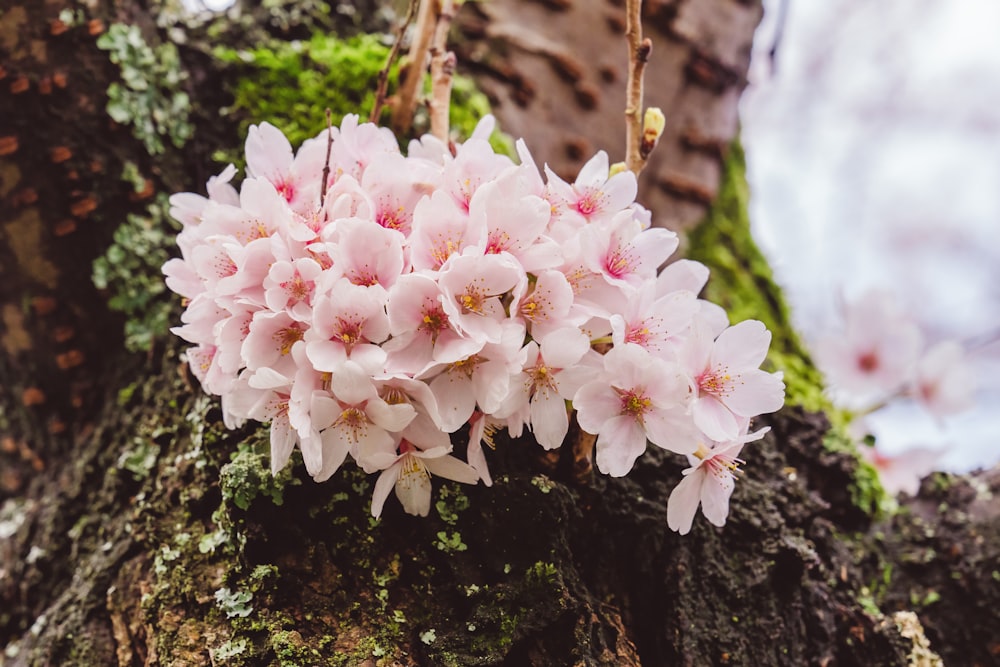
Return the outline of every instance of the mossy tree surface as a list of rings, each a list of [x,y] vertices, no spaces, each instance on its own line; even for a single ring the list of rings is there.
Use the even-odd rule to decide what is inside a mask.
[[[169,192],[197,189],[219,165],[211,161],[215,149],[238,150],[237,116],[219,116],[239,98],[231,63],[219,62],[208,42],[240,52],[279,38],[309,39],[316,25],[356,35],[367,6],[348,21],[322,3],[243,2],[245,18],[193,27],[178,54],[185,73],[162,74],[153,106],[122,115],[109,91],[133,79],[97,42],[101,34],[133,35],[113,25],[137,25],[142,44],[132,43],[134,53],[158,52],[173,22],[128,2],[18,1],[5,5],[0,44],[6,50],[0,84],[2,182],[4,355],[0,361],[0,536],[0,663],[15,665],[419,665],[907,664],[913,645],[884,613],[912,607],[926,621],[933,647],[947,656],[987,664],[995,647],[984,639],[997,620],[991,597],[966,616],[960,602],[996,570],[997,539],[987,495],[1000,490],[992,477],[949,482],[894,519],[888,533],[851,496],[857,460],[825,446],[826,418],[797,406],[764,420],[773,431],[747,455],[752,461],[734,496],[732,518],[723,530],[699,521],[683,538],[666,529],[665,501],[683,463],[651,451],[627,479],[594,478],[584,485],[572,481],[572,461],[546,459],[532,442],[500,441],[490,456],[494,487],[437,486],[431,517],[410,518],[392,500],[377,523],[367,513],[372,480],[348,468],[323,485],[308,479],[299,460],[275,479],[267,471],[266,428],[224,429],[217,405],[184,370],[179,344],[161,336],[162,320],[142,320],[159,301],[176,314],[177,303],[135,289],[155,275],[159,238],[170,232],[154,208]],[[761,261],[748,244],[740,161],[730,154],[719,204],[691,246],[726,246],[728,259],[704,257],[716,273],[712,297],[735,310],[734,318],[763,318],[776,333],[774,361],[810,397],[815,382]],[[191,137],[155,123],[155,110],[188,94]],[[976,543],[975,561],[965,562],[951,550],[965,538]],[[158,143],[131,121],[151,118]],[[125,351],[125,335],[139,336],[141,355]],[[940,508],[941,501],[964,513],[964,525]],[[618,123],[617,110],[585,111]],[[939,562],[960,576],[941,575]]]

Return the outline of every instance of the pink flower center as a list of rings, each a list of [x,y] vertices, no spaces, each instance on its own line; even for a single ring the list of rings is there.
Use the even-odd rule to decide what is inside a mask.
[[[703,459],[703,465],[707,468],[708,472],[720,478],[728,477],[738,477],[742,472],[738,466],[746,464],[744,460],[724,453],[714,453],[708,448],[704,444],[700,444],[698,449],[694,454],[699,458]]]
[[[647,349],[659,349],[659,345],[656,345],[657,331],[655,331],[658,318],[647,318],[647,319],[628,326],[624,339],[626,343],[633,343]]]
[[[486,296],[481,289],[470,283],[466,288],[466,292],[458,296],[458,300],[464,312],[470,312],[480,315],[484,315],[483,310]]]
[[[344,410],[335,422],[333,426],[338,427],[346,431],[349,436],[354,442],[358,442],[363,438],[367,431],[368,421],[367,417],[363,411],[356,407],[351,407]]]
[[[635,268],[635,260],[628,246],[618,246],[605,257],[604,268],[607,274],[615,278],[622,278],[622,276],[632,273]]]
[[[280,393],[276,393],[276,402],[275,406],[274,419],[287,419],[289,406],[289,395]]]
[[[727,477],[738,477],[743,471],[738,467],[746,462],[741,459],[719,454],[712,457],[705,462],[710,473],[721,479]]]
[[[311,281],[305,281],[297,272],[291,280],[281,283],[280,287],[287,293],[291,306],[301,301],[307,302],[313,291],[315,284]]]
[[[343,344],[349,354],[355,345],[362,341],[362,326],[360,322],[350,319],[338,318],[333,340],[335,339]]]
[[[576,207],[579,213],[585,216],[589,216],[598,211],[603,207],[605,197],[600,190],[588,189],[580,198],[577,202]]]
[[[544,293],[540,293],[536,289],[521,305],[519,309],[520,314],[526,319],[534,323],[547,320],[549,319],[549,311],[551,308],[551,302]]]
[[[860,355],[857,360],[858,369],[866,373],[874,373],[880,366],[880,361],[878,355],[874,352],[867,352]]]
[[[435,263],[435,268],[440,268],[451,255],[460,249],[460,242],[450,237],[448,238],[437,238],[430,250],[430,254]]]
[[[314,250],[307,248],[310,257],[316,261],[320,266],[322,270],[329,270],[333,265],[333,261],[329,254],[322,251],[318,252]]]
[[[356,285],[363,286],[373,286],[379,283],[377,275],[367,265],[352,272],[349,278],[350,282]]]
[[[282,356],[289,354],[295,343],[303,339],[304,335],[303,325],[298,322],[293,322],[288,327],[278,330],[273,336],[274,340],[278,345]]]
[[[287,202],[291,202],[295,195],[295,188],[293,183],[284,180],[276,184],[276,190]]]
[[[225,254],[220,254],[217,257],[214,267],[219,278],[231,277],[237,273],[238,267],[231,257]]]
[[[422,320],[417,330],[430,334],[432,341],[435,341],[440,332],[448,326],[448,319],[439,303],[433,304],[425,304]]]
[[[643,422],[644,416],[652,407],[652,401],[644,393],[642,388],[626,390],[615,388],[621,402],[620,415],[625,416],[631,416],[641,423]]]
[[[270,233],[263,221],[255,219],[250,222],[250,229],[246,236],[246,242],[249,243],[251,241],[269,237]]]
[[[698,387],[703,392],[717,396],[724,396],[731,392],[734,384],[734,377],[728,373],[728,367],[720,367],[713,371],[707,371],[697,378]]]
[[[383,227],[390,229],[399,230],[406,224],[405,209],[401,206],[395,209],[388,208],[380,209],[376,215],[376,222]]]
[[[453,362],[450,366],[449,371],[460,373],[471,379],[477,366],[485,360],[477,354],[466,359]]]
[[[498,254],[501,252],[509,250],[511,245],[511,239],[508,233],[504,231],[498,231],[490,234],[485,251],[486,254]]]
[[[530,379],[531,385],[531,390],[536,393],[541,389],[548,390],[555,392],[557,389],[555,374],[559,369],[554,369],[545,365],[540,359],[534,367],[527,369],[527,373]]]

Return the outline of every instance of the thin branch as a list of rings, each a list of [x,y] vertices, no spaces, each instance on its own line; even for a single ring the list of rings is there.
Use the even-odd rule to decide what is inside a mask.
[[[397,60],[406,29],[412,21],[418,5],[419,0],[410,0],[406,14],[398,27],[395,39],[385,64],[378,76],[375,100],[369,118],[369,122],[377,123],[386,99],[389,75],[393,64]]]
[[[332,113],[329,107],[325,111],[328,127],[326,154],[324,166],[322,173],[322,179],[320,201],[320,209],[323,208],[325,198],[328,187],[330,168],[330,162],[333,139],[332,130]]]
[[[408,55],[408,64],[406,76],[397,95],[398,101],[394,107],[391,122],[392,127],[399,137],[409,134],[417,104],[418,93],[420,89],[435,28],[438,0],[421,0],[415,27],[415,36]]]
[[[453,0],[441,0],[440,12],[438,16],[433,45],[431,49],[431,79],[432,93],[429,105],[431,133],[443,142],[448,143],[450,99],[453,76],[457,63],[455,54],[446,50],[448,35],[454,14]]]
[[[643,88],[643,73],[653,45],[649,39],[642,36],[641,15],[641,0],[626,0],[626,38],[629,53],[625,116],[626,124],[626,167],[638,176],[645,164],[645,159],[641,153],[642,140]]]
[[[787,22],[788,4],[788,0],[781,0],[778,10],[778,15],[776,29],[773,38],[772,44],[768,52],[770,68],[770,74],[774,76],[777,69],[777,56],[783,37]]]

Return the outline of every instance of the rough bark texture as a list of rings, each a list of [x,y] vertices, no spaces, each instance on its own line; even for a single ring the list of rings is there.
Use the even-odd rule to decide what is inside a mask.
[[[493,99],[505,130],[516,136],[531,137],[531,150],[558,173],[571,175],[597,150],[607,150],[613,161],[625,160],[625,82],[628,56],[623,1],[542,0],[521,2],[474,3],[461,25],[468,42],[461,45],[462,61],[486,75],[481,85]],[[639,199],[657,213],[657,224],[686,230],[702,219],[718,191],[726,150],[737,133],[737,102],[746,83],[753,33],[764,12],[760,2],[753,0],[661,0],[643,3],[644,31],[654,44],[646,71],[645,104],[662,107],[668,120],[662,140],[650,158]]]
[[[91,281],[91,265],[130,213],[144,215],[156,193],[198,189],[207,177],[213,148],[239,145],[231,122],[218,118],[227,97],[214,60],[202,48],[207,28],[193,29],[183,55],[195,138],[154,157],[131,129],[108,118],[106,91],[122,74],[95,42],[115,21],[136,24],[153,47],[167,36],[137,1],[6,0],[0,20],[0,203],[3,352],[0,362],[0,626],[1,665],[921,665],[903,610],[917,611],[931,645],[949,664],[996,665],[1000,567],[997,471],[966,478],[935,476],[893,516],[876,520],[860,494],[857,456],[835,443],[824,415],[791,406],[767,420],[773,431],[752,450],[752,464],[738,485],[728,526],[718,530],[700,519],[686,538],[666,530],[665,500],[680,471],[678,462],[650,451],[628,478],[575,481],[570,453],[552,461],[530,442],[501,442],[491,455],[494,487],[439,486],[430,518],[417,520],[390,503],[378,524],[365,515],[371,481],[346,469],[321,486],[306,478],[300,462],[272,481],[262,451],[266,430],[225,431],[216,406],[186,377],[175,342],[160,340],[146,356],[122,350],[121,321]],[[506,130],[527,137],[535,155],[568,175],[597,147],[620,158],[623,135],[619,103],[625,55],[616,6],[604,3],[492,1],[461,16],[464,56],[481,73]],[[736,112],[759,2],[651,2],[647,32],[659,34],[649,70],[649,101],[662,105],[672,123],[646,174],[646,197],[658,218],[681,228],[701,218],[721,191],[709,221],[740,223],[746,188],[725,154],[736,130]],[[740,289],[763,294],[772,328],[787,327],[777,292],[735,230],[724,244],[703,235],[725,279],[722,297],[738,302]],[[213,39],[237,43],[270,34],[308,35],[288,12],[255,18]],[[801,350],[786,330],[778,347],[803,379]],[[62,9],[80,10],[69,24],[56,20]],[[127,162],[141,177],[121,180]]]

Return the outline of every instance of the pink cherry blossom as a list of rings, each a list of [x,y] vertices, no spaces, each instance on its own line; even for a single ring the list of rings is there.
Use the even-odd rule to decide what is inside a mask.
[[[283,357],[290,355],[295,344],[303,340],[309,328],[306,323],[294,319],[287,313],[262,310],[254,314],[249,326],[248,333],[241,346],[241,355],[247,367],[252,371],[265,367],[272,367]]]
[[[971,407],[977,386],[975,373],[968,363],[961,345],[953,341],[944,341],[929,349],[916,364],[915,374],[910,393],[930,412],[937,417],[942,417],[960,412]]]
[[[550,218],[551,210],[547,201],[531,194],[524,187],[524,179],[519,178],[521,168],[513,168],[506,171],[494,180],[481,186],[471,200],[469,210],[470,223],[474,228],[485,227],[486,235],[484,251],[488,254],[508,253],[517,258],[527,272],[534,272],[559,265],[561,257],[558,246],[552,241],[542,236]]]
[[[606,152],[600,151],[581,168],[575,181],[571,186],[547,169],[549,188],[565,201],[568,208],[592,222],[616,214],[633,202],[637,191],[637,182],[634,174],[627,170],[609,177],[609,160]]]
[[[372,202],[372,219],[379,225],[387,229],[398,231],[405,236],[409,236],[416,206],[424,197],[435,191],[440,175],[440,170],[430,163],[426,163],[394,153],[385,153],[375,157],[370,169],[366,170],[360,185],[363,192],[368,193]]]
[[[647,439],[660,447],[679,453],[692,452],[696,446],[691,428],[687,424],[684,404],[688,394],[688,381],[678,366],[652,356],[639,346],[628,344],[613,349],[604,356],[604,371],[599,378],[582,386],[573,399],[580,427],[586,432],[598,435],[596,462],[602,472],[615,476],[623,476],[631,470],[636,459],[645,451]]]
[[[349,453],[357,457],[361,450],[377,451],[392,443],[392,433],[401,432],[416,416],[416,409],[408,403],[390,404],[380,397],[369,375],[360,365],[348,359],[331,374],[330,389],[332,396],[324,395],[316,396],[311,409],[316,429],[320,432],[322,447],[322,467],[312,476],[318,481],[325,481],[338,469]]]
[[[710,326],[703,320],[696,318],[693,323],[691,333],[679,354],[679,359],[693,380],[694,396],[692,411],[694,422],[706,437],[720,442],[736,439],[742,421],[759,414],[774,412],[782,406],[784,399],[784,386],[781,373],[767,373],[759,368],[767,353],[772,335],[761,322],[754,320],[745,321],[727,329],[713,341]]]
[[[522,296],[516,293],[511,311],[526,321],[530,334],[537,340],[541,340],[547,333],[567,325],[582,324],[586,317],[579,311],[571,315],[573,310],[574,296],[572,288],[564,274],[556,270],[545,270],[538,275],[530,292]]]
[[[339,135],[333,145],[331,153],[331,178],[335,179],[346,173],[360,182],[368,166],[378,159],[382,154],[399,152],[398,142],[390,130],[379,127],[371,123],[358,123],[359,117],[353,113],[345,116],[339,129]]]
[[[887,292],[870,291],[857,301],[844,306],[845,332],[820,338],[814,345],[816,361],[830,383],[837,389],[848,394],[850,403],[867,404],[885,399],[901,390],[909,378],[917,360],[921,344],[920,331]]]
[[[478,341],[496,343],[500,341],[503,328],[503,321],[508,318],[500,298],[528,280],[522,266],[509,253],[478,255],[475,248],[460,255],[452,256],[442,269],[438,279],[442,294],[442,305],[451,322],[458,331]]]
[[[366,286],[378,285],[386,289],[390,288],[402,274],[404,269],[403,236],[400,232],[382,226],[372,221],[356,218],[347,218],[337,222],[338,240],[328,250],[340,273],[355,285]]]
[[[384,366],[386,355],[384,350],[379,346],[389,335],[388,319],[385,312],[385,292],[380,288],[361,287],[344,278],[337,282],[328,295],[322,295],[317,298],[313,316],[313,325],[306,338],[308,358],[318,371],[333,372],[344,360],[351,359],[359,363],[371,373],[379,372]]]
[[[488,142],[481,138],[471,138],[459,147],[453,160],[447,162],[441,176],[441,191],[447,193],[461,210],[468,212],[473,197],[481,184],[494,180],[501,172],[514,165],[509,158],[495,153]]]
[[[542,340],[540,345],[532,340],[526,347],[523,370],[511,379],[511,388],[504,402],[494,415],[500,419],[509,419],[508,424],[512,431],[519,430],[520,424],[529,424],[536,441],[545,449],[559,448],[567,435],[569,423],[566,401],[571,400],[581,386],[596,376],[600,370],[598,366],[589,366],[579,363],[591,351],[589,338],[577,327],[554,330]],[[510,420],[517,420],[519,424],[510,426]]]
[[[263,284],[265,290],[264,300],[268,308],[276,312],[287,311],[291,317],[299,321],[307,321],[311,319],[313,298],[316,288],[316,281],[322,271],[321,265],[312,258],[303,257],[292,261],[276,261],[271,265]]]
[[[582,253],[587,267],[613,285],[638,287],[644,280],[654,279],[658,268],[677,248],[679,241],[676,233],[662,228],[643,230],[640,222],[633,217],[631,210],[619,214],[606,223],[589,225],[581,234]]]
[[[290,394],[285,390],[265,390],[256,404],[251,407],[248,417],[264,423],[270,422],[270,466],[272,475],[276,475],[285,467],[298,440],[298,434],[292,426],[289,417],[289,404]]]
[[[690,531],[699,503],[703,513],[710,523],[720,527],[724,525],[729,511],[729,501],[739,472],[739,466],[745,462],[738,457],[745,443],[761,439],[771,428],[766,427],[726,442],[712,442],[710,448],[701,443],[697,450],[687,456],[692,466],[683,471],[684,477],[669,495],[667,512],[668,526],[683,535]]]
[[[879,480],[886,492],[894,496],[900,493],[916,495],[919,490],[921,480],[935,470],[946,450],[921,447],[910,447],[904,452],[894,455],[887,454],[874,447],[859,447],[861,455],[878,470]]]
[[[404,437],[399,443],[398,454],[384,468],[376,482],[373,494],[371,510],[374,517],[379,519],[390,491],[394,490],[405,512],[415,516],[425,516],[429,513],[432,487],[430,479],[432,475],[468,484],[475,484],[480,476],[471,466],[450,455],[451,445],[443,445],[422,449]]]
[[[239,206],[239,194],[229,183],[237,172],[236,167],[230,163],[219,175],[210,177],[206,185],[208,193],[208,198],[194,193],[179,193],[171,195],[169,199],[170,208],[169,215],[186,226],[194,226],[201,223],[204,212],[210,201],[218,202],[232,206]]]
[[[658,356],[673,359],[697,309],[697,301],[694,293],[687,291],[676,291],[657,298],[657,284],[650,281],[643,284],[628,301],[624,302],[620,312],[611,315],[612,340],[616,346],[633,343]]]
[[[509,322],[502,326],[498,342],[485,344],[480,351],[466,358],[447,364],[435,364],[420,374],[419,379],[429,379],[429,385],[437,401],[443,430],[452,433],[467,422],[478,406],[480,411],[490,414],[498,410],[508,392],[511,376],[517,374],[522,367],[525,354],[521,347],[524,336],[524,328],[515,323]]]
[[[491,449],[495,449],[495,444],[493,438],[496,432],[504,427],[504,422],[476,410],[469,419],[469,439],[467,447],[467,457],[469,465],[475,469],[485,486],[489,487],[493,485],[484,451],[482,446],[485,442]]]
[[[451,363],[472,355],[479,351],[485,343],[463,335],[452,323],[442,304],[443,295],[436,281],[427,274],[411,273],[401,277],[388,293],[387,311],[392,338],[382,346],[388,354],[387,371],[391,373],[406,373],[416,375],[433,362],[440,363]]]
[[[409,237],[410,259],[414,270],[439,270],[452,255],[460,253],[464,248],[476,246],[485,246],[486,232],[485,219],[481,216],[471,221],[466,211],[460,208],[447,193],[437,190],[429,197],[421,200],[415,207],[411,232]]]

